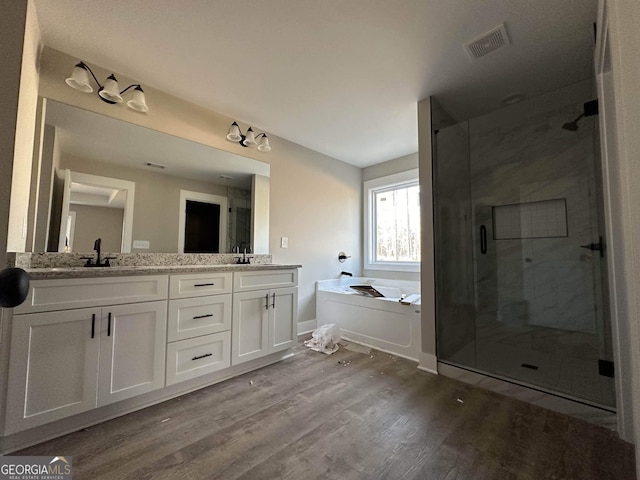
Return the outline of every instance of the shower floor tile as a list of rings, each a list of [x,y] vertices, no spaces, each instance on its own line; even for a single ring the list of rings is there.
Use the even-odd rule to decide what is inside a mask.
[[[515,381],[547,389],[608,407],[615,406],[615,392],[614,379],[599,375],[597,358],[588,358],[568,355],[566,351],[548,351],[531,348],[531,343],[523,342],[526,334],[520,334],[514,342],[507,344],[506,337],[498,341],[472,341],[446,360],[462,366],[509,378]],[[523,367],[523,364],[536,367],[537,369]]]

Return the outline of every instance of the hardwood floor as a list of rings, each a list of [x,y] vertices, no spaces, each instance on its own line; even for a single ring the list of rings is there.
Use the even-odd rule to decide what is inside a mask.
[[[342,349],[330,357],[299,347],[294,358],[164,403],[12,454],[17,455],[72,455],[75,480],[148,479],[400,479],[452,480],[457,479],[536,479],[623,480],[635,478],[634,448],[606,429],[446,378],[419,371],[414,363],[376,351],[369,355]]]

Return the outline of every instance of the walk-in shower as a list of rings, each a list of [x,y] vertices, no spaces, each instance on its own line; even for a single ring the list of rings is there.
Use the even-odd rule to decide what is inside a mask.
[[[436,96],[432,102],[437,334],[437,353],[439,362],[491,375],[610,409],[615,406],[612,355],[603,237],[602,191],[596,114],[585,115],[584,105],[595,98],[595,82],[588,80],[468,120],[453,119]],[[561,128],[579,116],[580,129]]]

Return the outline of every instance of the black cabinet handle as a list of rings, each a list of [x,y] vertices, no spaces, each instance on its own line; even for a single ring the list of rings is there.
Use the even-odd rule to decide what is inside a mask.
[[[265,309],[269,310],[269,295],[268,292],[265,296]]]
[[[209,286],[213,286],[216,284],[212,283],[204,283],[200,284],[194,284],[194,287],[200,287]]]
[[[276,295],[274,292],[272,296],[273,297],[273,301],[272,306],[274,309],[276,305],[275,301]]]
[[[211,353],[207,353],[202,355],[193,357],[192,360],[193,361],[204,358],[214,355]]]
[[[481,225],[480,230],[480,246],[481,254],[485,255],[487,252],[487,234],[485,225]]]
[[[193,319],[200,319],[204,318],[213,317],[213,314],[206,314],[204,315],[194,316]]]
[[[95,314],[92,314],[92,318],[91,335],[92,340],[95,336]]]
[[[108,314],[108,324],[107,333],[109,337],[111,334],[111,319],[112,315],[110,311]]]

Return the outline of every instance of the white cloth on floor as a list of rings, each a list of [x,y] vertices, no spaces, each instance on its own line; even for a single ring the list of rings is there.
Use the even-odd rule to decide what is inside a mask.
[[[327,354],[331,354],[335,352],[339,349],[340,334],[340,330],[338,326],[334,324],[326,324],[319,327],[312,333],[312,339],[303,342],[305,346],[313,350]]]

